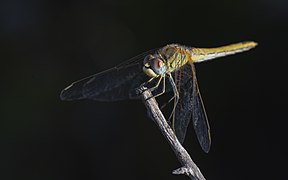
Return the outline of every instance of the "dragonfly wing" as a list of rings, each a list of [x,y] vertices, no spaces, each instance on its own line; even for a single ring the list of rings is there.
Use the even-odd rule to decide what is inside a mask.
[[[204,105],[202,100],[197,81],[195,69],[193,63],[191,66],[193,70],[193,86],[191,103],[193,104],[192,107],[192,120],[195,132],[196,132],[197,137],[202,149],[207,153],[209,152],[211,144],[211,141],[210,128]]]
[[[192,110],[191,112],[192,106],[194,104],[191,103],[192,99],[192,86],[193,86],[191,73],[192,75],[192,70],[190,65],[186,65],[179,70],[175,72],[174,76],[174,80],[179,93],[179,100],[176,106],[175,112],[174,127],[175,132],[178,139],[181,143],[183,143],[186,135],[187,128],[191,120],[192,114]]]
[[[191,120],[195,130],[197,137],[202,149],[206,152],[209,152],[211,141],[210,133],[210,129],[205,110],[199,90],[196,77],[195,70],[193,64],[191,65],[188,64],[183,67],[184,68],[179,70],[178,75],[175,75],[176,86],[178,87],[179,95],[179,100],[176,107],[175,114],[175,124],[174,126],[176,135],[179,141],[183,144],[186,134],[187,128]]]
[[[91,99],[99,101],[115,101],[127,99],[136,99],[140,97],[136,92],[136,88],[138,88],[142,83],[147,81],[149,78],[142,70],[142,64],[144,59],[148,54],[155,53],[156,49],[152,49],[136,56],[121,64],[115,67],[105,71],[88,77],[80,80],[73,83],[67,87],[61,92],[60,97],[63,100],[72,100],[87,99]]]
[[[90,76],[90,77],[85,78],[75,82],[68,86],[64,89],[61,92],[60,96],[61,100],[69,100],[67,101],[75,100],[84,99],[84,96],[82,92],[83,91],[83,87],[87,81],[88,81],[94,76]]]
[[[136,93],[136,88],[140,86],[143,82],[147,81],[147,77],[142,71],[142,67],[140,63],[135,63],[137,64],[128,65],[124,67],[119,67],[121,68],[116,67],[100,73],[96,74],[73,83],[62,91],[60,96],[62,100],[70,100],[87,99],[91,99],[99,101],[114,101],[128,99],[136,99],[140,97]]]

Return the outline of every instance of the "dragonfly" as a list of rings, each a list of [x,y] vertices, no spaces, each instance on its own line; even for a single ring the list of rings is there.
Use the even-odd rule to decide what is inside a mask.
[[[153,93],[153,97],[158,97],[165,93],[171,92],[173,95],[168,102],[174,101],[172,111],[169,119],[171,119],[170,124],[178,140],[183,143],[185,138],[188,125],[192,122],[198,141],[203,151],[208,153],[210,149],[211,143],[210,127],[196,77],[196,72],[194,64],[237,53],[247,51],[255,47],[257,43],[253,41],[247,41],[243,42],[212,48],[200,48],[190,47],[178,44],[169,44],[163,47],[150,50],[132,58],[119,65],[107,70],[76,81],[61,91],[60,98],[67,101],[85,99],[89,99],[99,101],[116,101],[130,99],[140,99],[141,95],[136,90],[145,86]]]

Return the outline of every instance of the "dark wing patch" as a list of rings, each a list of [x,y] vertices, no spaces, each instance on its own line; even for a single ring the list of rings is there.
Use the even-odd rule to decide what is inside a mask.
[[[176,71],[174,75],[174,80],[176,84],[179,94],[179,100],[176,106],[175,112],[174,127],[175,132],[178,139],[181,143],[183,143],[185,139],[187,128],[191,120],[192,114],[192,106],[193,104],[191,103],[192,97],[192,84],[193,86],[192,79],[192,71],[191,66],[188,64],[183,67],[177,71]]]
[[[63,90],[60,95],[60,99],[69,101],[73,100],[86,99],[91,99],[99,101],[115,101],[127,99],[135,99],[140,98],[135,89],[150,78],[142,71],[142,66],[143,60],[145,56],[151,53],[155,53],[157,49],[153,49],[134,57],[127,61],[115,67],[105,71],[88,77],[75,82],[70,85]]]
[[[179,141],[183,143],[185,139],[187,128],[191,120],[199,142],[203,150],[208,154],[211,144],[210,129],[204,106],[202,100],[201,96],[197,82],[195,69],[193,64],[187,64],[177,72],[175,72],[179,74],[175,74],[175,83],[178,88],[179,96],[179,101],[176,107],[175,114],[175,122],[174,127],[176,135]]]
[[[193,90],[192,101],[193,105],[192,106],[192,120],[195,132],[196,132],[197,137],[202,149],[207,153],[209,152],[211,144],[211,141],[210,128],[204,105],[202,100],[198,84],[196,76],[196,72],[194,66],[195,65],[192,65],[193,73]]]
[[[128,99],[133,99],[138,98],[139,95],[136,94],[136,88],[140,86],[144,82],[145,82],[147,78],[145,74],[141,70],[141,64],[135,64],[124,68],[114,68],[78,81],[69,86],[62,91],[60,96],[62,100],[69,100],[90,99],[100,101],[114,101]]]

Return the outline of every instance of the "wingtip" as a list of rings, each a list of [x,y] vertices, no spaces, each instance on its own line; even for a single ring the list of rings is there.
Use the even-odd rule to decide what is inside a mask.
[[[66,101],[70,99],[67,98],[66,92],[65,94],[66,90],[64,89],[63,89],[60,94],[60,96],[59,96],[62,101]]]
[[[74,83],[72,83],[72,84],[68,86],[64,89],[61,91],[60,96],[59,96],[62,101],[70,101],[74,100],[83,99],[83,97],[82,93],[80,93],[73,90],[75,90]]]
[[[59,97],[62,101],[66,101],[67,100],[65,95],[65,91],[63,90],[62,90],[59,96]]]
[[[210,145],[204,148],[203,146],[202,148],[205,153],[209,153],[210,149]]]
[[[203,141],[205,142],[201,141],[200,144],[200,145],[202,149],[205,153],[209,153],[211,145],[211,139],[209,136],[209,141]]]

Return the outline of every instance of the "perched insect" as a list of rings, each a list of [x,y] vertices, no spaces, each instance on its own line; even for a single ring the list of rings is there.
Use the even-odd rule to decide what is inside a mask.
[[[175,95],[169,101],[174,100],[174,106],[171,114],[172,120],[170,124],[180,142],[183,143],[188,125],[191,119],[199,142],[202,148],[205,152],[209,151],[211,143],[210,130],[209,125],[197,82],[196,74],[194,64],[200,62],[209,60],[249,50],[257,45],[257,42],[248,41],[215,48],[200,48],[188,47],[177,44],[173,44],[167,45],[161,48],[151,50],[141,54],[115,67],[80,80],[73,83],[62,91],[60,96],[62,100],[92,99],[99,101],[114,101],[128,99],[138,99],[141,97],[136,93],[136,89],[144,85],[149,87],[155,97],[159,96],[166,92],[172,91]]]

